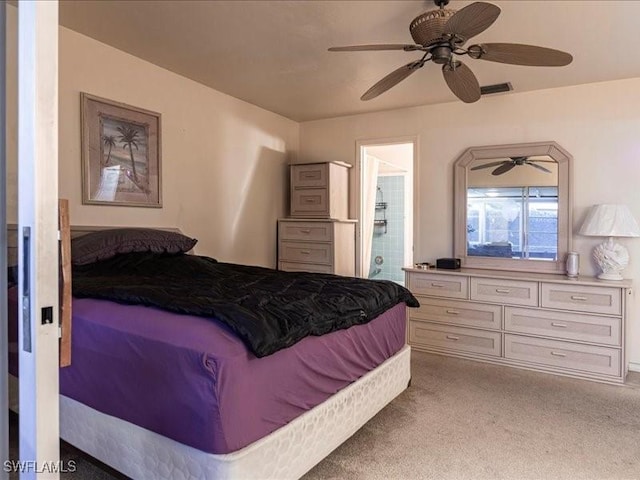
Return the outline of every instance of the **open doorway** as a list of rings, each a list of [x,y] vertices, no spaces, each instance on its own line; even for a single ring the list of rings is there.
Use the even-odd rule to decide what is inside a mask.
[[[403,267],[413,265],[413,187],[416,139],[394,141],[371,141],[359,143],[358,174],[358,236],[357,263],[360,276],[372,279],[390,280],[404,285],[404,276]]]

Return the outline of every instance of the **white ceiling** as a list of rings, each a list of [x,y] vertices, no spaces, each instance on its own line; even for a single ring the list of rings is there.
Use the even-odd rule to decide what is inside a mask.
[[[376,99],[363,103],[359,98],[369,87],[391,71],[419,57],[419,53],[399,51],[367,52],[327,52],[329,46],[375,43],[411,43],[408,25],[414,17],[435,7],[431,1],[336,1],[332,0],[256,1],[164,1],[158,0],[104,1],[61,0],[59,21],[62,25],[228,94],[297,121],[302,121],[427,104],[458,101],[447,88],[437,65],[428,63],[424,68]],[[492,2],[502,9],[500,17],[490,28],[473,39],[469,43],[492,42],[528,43],[567,51],[575,57],[568,67],[528,67],[508,65],[464,58],[483,85],[510,81],[517,92],[634,77],[640,77],[640,0],[560,1],[497,0]],[[452,0],[448,8],[459,9],[472,2]]]

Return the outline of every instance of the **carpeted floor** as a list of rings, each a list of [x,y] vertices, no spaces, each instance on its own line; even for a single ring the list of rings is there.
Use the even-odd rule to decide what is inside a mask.
[[[416,352],[412,353],[412,385],[351,438],[305,476],[303,480],[332,479],[359,480],[398,479],[640,479],[640,374],[630,374],[628,386],[618,387]],[[76,480],[120,478],[63,444],[62,457],[77,460],[77,472],[60,477]]]
[[[304,477],[305,480],[326,479],[591,479],[640,479],[640,374],[631,374],[629,386],[618,387],[498,366],[414,352],[412,359],[412,386]]]

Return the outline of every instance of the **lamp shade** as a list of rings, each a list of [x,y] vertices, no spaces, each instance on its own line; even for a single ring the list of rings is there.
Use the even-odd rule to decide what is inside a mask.
[[[619,204],[600,204],[592,207],[580,229],[579,234],[589,236],[620,237],[636,237],[640,236],[640,228],[627,206]]]

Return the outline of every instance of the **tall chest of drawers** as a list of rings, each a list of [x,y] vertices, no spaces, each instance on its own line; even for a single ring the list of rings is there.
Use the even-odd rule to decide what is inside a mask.
[[[278,269],[286,271],[304,271],[351,276],[355,276],[355,221],[299,219],[281,219],[278,223]]]
[[[286,271],[307,271],[351,276],[355,276],[355,231],[356,221],[348,219],[349,165],[339,162],[328,162],[324,163],[298,164],[290,166],[291,198],[290,218],[278,220],[278,269]]]
[[[408,342],[414,349],[611,383],[623,383],[629,367],[626,353],[627,323],[626,300],[631,291],[631,281],[607,282],[590,277],[571,279],[557,275],[516,273],[469,269],[459,271],[406,269],[406,284],[420,302],[421,308],[408,311]]]
[[[348,191],[349,185],[348,176],[350,165],[339,162],[328,162],[324,163],[300,164],[290,165],[291,207],[290,216],[297,218],[325,218],[344,219],[348,218]]]

